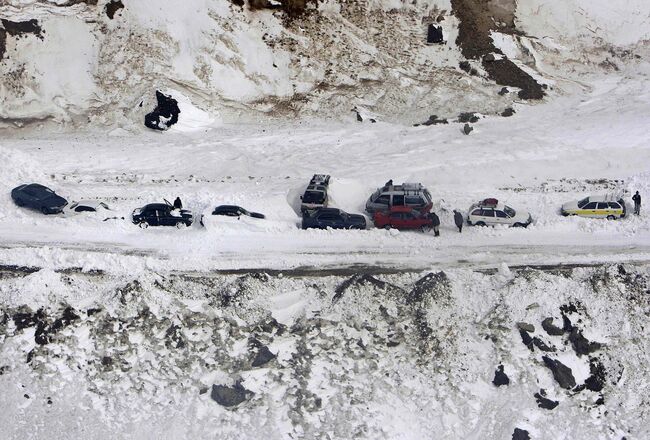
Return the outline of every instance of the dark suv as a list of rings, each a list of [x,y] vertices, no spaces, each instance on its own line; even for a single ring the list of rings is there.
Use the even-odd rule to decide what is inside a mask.
[[[132,214],[132,219],[133,223],[138,225],[143,228],[150,226],[175,226],[178,228],[183,228],[191,225],[194,219],[191,211],[183,209],[174,209],[169,203],[155,203],[148,204],[141,208],[135,209]]]
[[[304,193],[301,197],[301,211],[302,215],[312,212],[317,209],[327,207],[329,202],[328,192],[330,179],[330,175],[316,174],[311,179]]]
[[[24,184],[14,188],[11,192],[11,196],[16,205],[23,207],[27,207],[41,211],[44,214],[56,214],[61,212],[68,202],[49,188],[39,184],[31,183],[33,184]]]
[[[329,228],[336,229],[366,229],[366,220],[364,216],[356,214],[349,214],[339,209],[333,208],[321,208],[312,213],[311,215],[307,214],[303,216],[302,225],[302,229],[314,228],[317,229],[325,229]]]

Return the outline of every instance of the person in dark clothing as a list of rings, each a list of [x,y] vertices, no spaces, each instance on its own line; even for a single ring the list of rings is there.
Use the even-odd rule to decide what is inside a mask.
[[[636,191],[636,192],[632,198],[632,199],[634,202],[634,214],[638,215],[640,214],[641,202],[641,197],[638,191]]]
[[[393,180],[391,179],[387,181],[384,186],[386,188],[391,188],[389,187],[393,186]]]
[[[182,203],[180,197],[177,197],[174,202],[173,205],[174,209],[178,209],[178,210],[182,209]]]
[[[454,211],[454,221],[456,226],[458,227],[459,233],[462,233],[463,223],[464,225],[464,220],[462,215],[459,211],[455,210]]]
[[[440,221],[438,216],[433,212],[432,211],[429,215],[432,221],[433,228],[434,232],[434,236],[436,236],[436,237],[440,235],[439,230]]]

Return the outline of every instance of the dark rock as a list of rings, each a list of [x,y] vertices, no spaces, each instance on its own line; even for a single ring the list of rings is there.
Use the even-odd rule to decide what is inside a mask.
[[[0,367],[0,376],[9,371],[9,366],[5,365],[1,366]]]
[[[357,110],[356,114],[356,118],[358,122],[363,122],[363,118],[359,112]]]
[[[109,356],[103,356],[101,359],[101,364],[106,367],[109,367],[113,365],[113,359]]]
[[[43,40],[42,29],[36,19],[29,20],[20,22],[15,22],[8,20],[4,19],[0,19],[0,21],[6,32],[8,34],[11,36],[18,37],[22,36],[26,34],[32,34],[39,38],[39,39]]]
[[[574,350],[578,356],[587,355],[595,351],[599,350],[602,346],[602,344],[595,342],[591,342],[585,338],[581,331],[574,327],[569,336],[569,340],[573,346]]]
[[[505,96],[504,95],[509,93],[509,91],[507,87],[502,87],[502,89],[497,93],[501,96]]]
[[[529,333],[524,330],[519,330],[519,331],[522,341],[530,351],[534,351],[534,343],[533,339],[529,334]]]
[[[508,377],[504,371],[504,369],[503,365],[499,365],[497,369],[495,370],[495,374],[494,378],[492,382],[494,385],[498,387],[504,385],[508,385],[510,381]]]
[[[516,325],[517,328],[521,330],[523,330],[530,333],[534,333],[535,332],[535,328],[534,325],[528,323],[522,322],[517,322]]]
[[[492,53],[488,53],[483,57],[483,61],[488,62],[494,62],[496,59],[494,55]]]
[[[546,366],[550,369],[552,373],[554,378],[562,388],[566,389],[570,389],[576,386],[576,382],[571,369],[557,360],[550,358],[544,355],[542,358]]]
[[[567,315],[563,313],[562,314],[563,326],[562,328],[564,332],[570,332],[573,330],[573,326],[571,321]]]
[[[1,28],[0,29],[0,63],[4,57],[4,55],[6,51],[6,46],[7,34],[5,30]]]
[[[441,26],[437,26],[433,24],[429,24],[427,34],[427,44],[437,44],[444,43],[443,31]]]
[[[371,286],[378,290],[403,294],[404,290],[392,284],[385,282],[367,274],[358,274],[352,276],[338,285],[335,289],[335,294],[332,299],[332,303],[339,301],[348,290],[356,287],[367,286]]]
[[[105,9],[105,11],[108,17],[112,20],[115,16],[116,12],[124,8],[124,5],[121,0],[111,0],[110,2],[106,4]]]
[[[19,331],[27,328],[35,326],[42,318],[42,312],[40,309],[37,313],[33,314],[28,312],[24,313],[15,313],[12,317],[17,330]],[[38,315],[41,314],[41,317]]]
[[[475,123],[479,121],[479,117],[476,113],[472,112],[464,112],[459,114],[458,118],[458,122],[463,123]]]
[[[469,135],[473,130],[473,127],[466,123],[463,128],[463,132],[465,135]]]
[[[186,345],[185,339],[182,333],[181,328],[176,325],[172,324],[167,330],[165,336],[165,346],[169,349],[183,349]]]
[[[159,91],[156,91],[157,105],[152,112],[147,114],[145,117],[145,126],[155,130],[165,131],[178,122],[178,118],[180,111],[177,101],[170,96],[164,94]]]
[[[510,60],[505,59],[496,60],[489,62],[483,61],[482,65],[490,78],[500,85],[517,87],[521,89],[518,93],[518,97],[522,99],[542,99],[545,95],[543,88],[533,77],[526,72],[522,70]]]
[[[508,106],[501,114],[501,116],[505,117],[509,117],[514,115],[515,114],[515,110],[513,108],[509,107]]]
[[[512,440],[530,440],[530,437],[528,431],[517,428],[515,428],[513,433],[512,436]]]
[[[24,394],[24,398],[29,399],[30,399],[30,396],[28,394]]]
[[[445,298],[449,295],[451,288],[449,279],[443,271],[434,273],[432,272],[419,279],[415,284],[413,288],[405,297],[407,304],[412,305],[420,304],[427,299],[427,297],[434,299],[441,299]]]
[[[534,337],[533,339],[533,343],[535,347],[536,347],[540,350],[546,352],[554,352],[556,351],[555,347],[550,347],[543,341],[539,338],[538,337]]]
[[[460,69],[468,73],[470,73],[471,67],[471,63],[470,65],[469,61],[461,61],[459,64]]]
[[[252,397],[254,393],[251,391],[247,390],[238,382],[234,386],[230,387],[222,385],[212,385],[211,398],[219,404],[226,407],[236,406]]]
[[[252,367],[258,367],[264,365],[272,360],[276,358],[276,355],[271,352],[267,346],[261,346],[258,350],[256,355],[252,363]]]
[[[559,405],[560,402],[549,399],[545,397],[546,393],[544,389],[541,389],[539,393],[535,393],[534,396],[539,407],[543,409],[553,410],[555,408]]]
[[[401,343],[398,341],[392,340],[388,340],[386,344],[387,347],[394,347],[399,345]]]
[[[440,119],[435,115],[431,115],[428,119],[428,120],[420,124],[414,124],[414,126],[425,125],[423,126],[428,126],[442,124],[448,124],[448,120],[446,119]]]
[[[596,392],[600,392],[604,387],[606,379],[607,374],[606,370],[600,361],[594,358],[590,358],[590,376],[585,380],[585,384],[586,388],[592,391]]]
[[[552,317],[548,317],[543,320],[541,326],[542,324],[542,328],[546,331],[546,333],[552,336],[560,336],[564,334],[564,329],[558,327],[554,325]]]

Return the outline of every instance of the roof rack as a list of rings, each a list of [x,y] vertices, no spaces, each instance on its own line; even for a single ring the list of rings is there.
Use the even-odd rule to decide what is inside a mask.
[[[314,174],[311,180],[310,181],[310,185],[328,185],[330,180],[330,175],[322,174]]]
[[[479,201],[478,205],[481,207],[492,208],[496,208],[499,202],[498,199],[494,198],[487,198],[480,201]]]

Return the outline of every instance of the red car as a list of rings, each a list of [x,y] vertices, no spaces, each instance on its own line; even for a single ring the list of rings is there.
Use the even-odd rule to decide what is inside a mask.
[[[405,229],[420,229],[425,232],[433,228],[433,220],[429,214],[407,206],[394,206],[387,212],[378,211],[374,213],[373,220],[376,227],[388,229],[393,228],[400,230]]]

